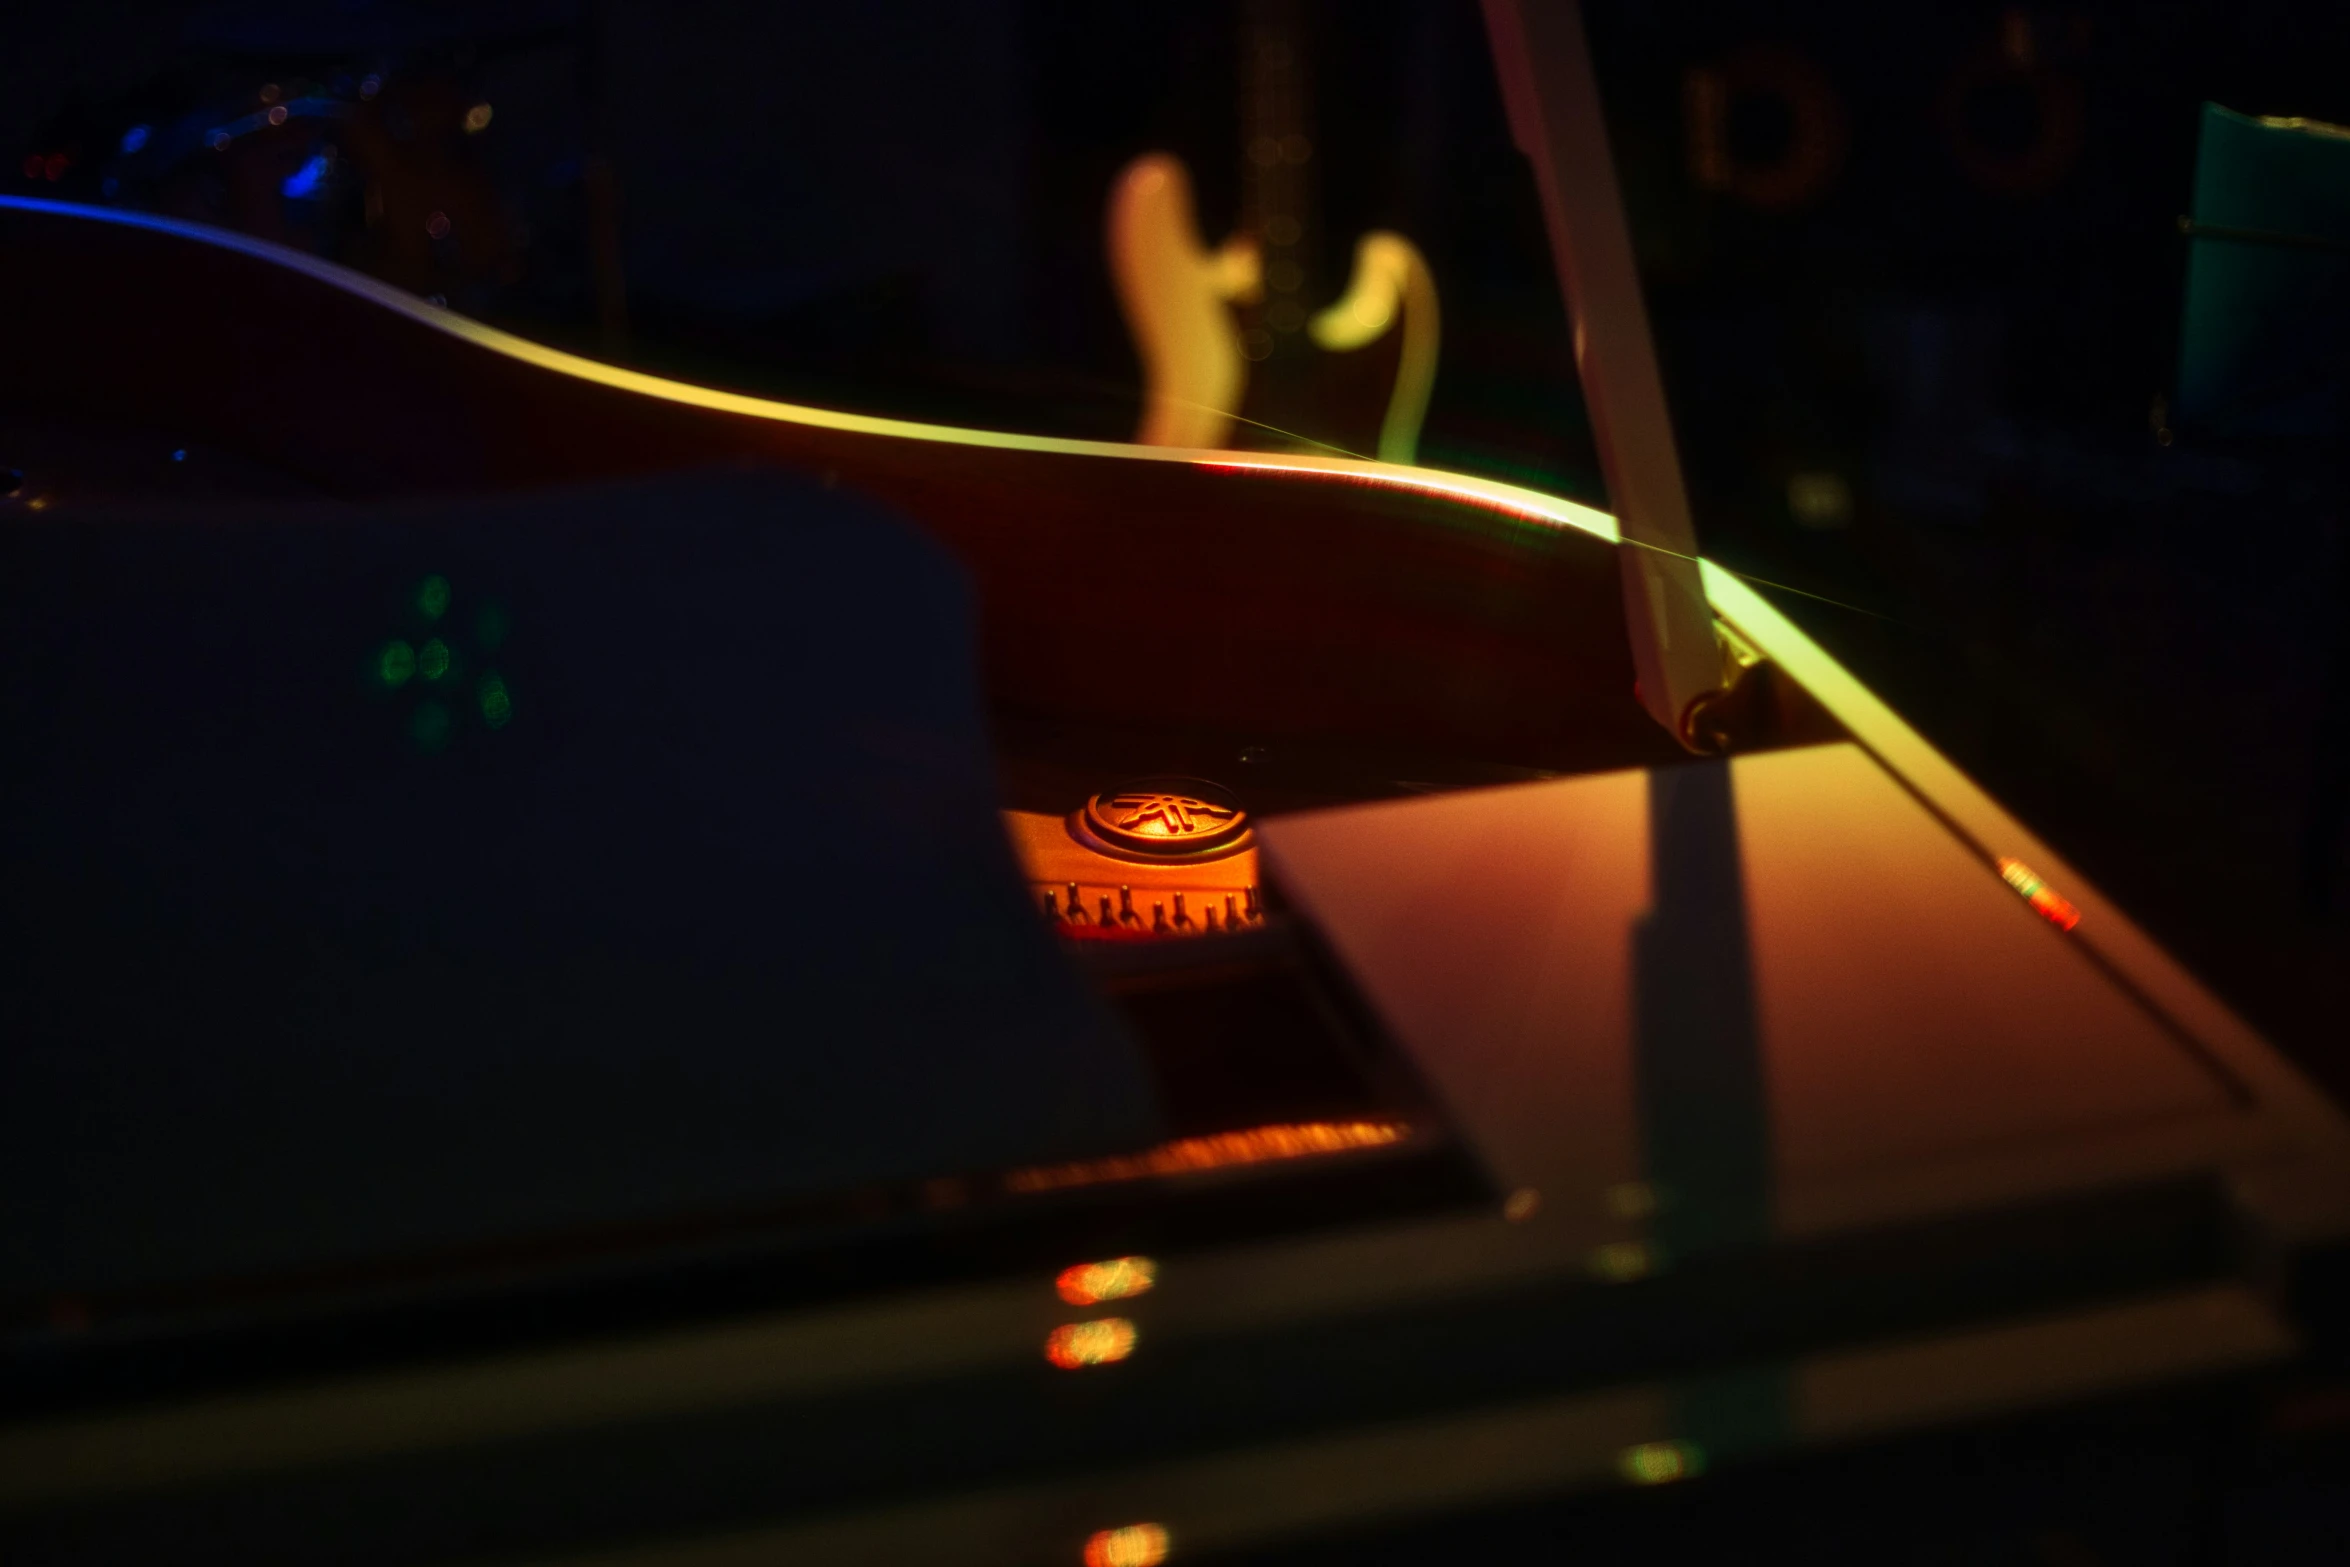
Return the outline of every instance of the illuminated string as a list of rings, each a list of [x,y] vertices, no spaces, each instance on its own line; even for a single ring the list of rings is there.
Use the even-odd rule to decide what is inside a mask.
[[[1801,588],[1735,570],[1649,541],[1623,538],[1611,514],[1499,481],[1424,469],[1381,468],[1373,470],[1307,468],[1241,454],[1196,458],[1196,466],[1218,470],[1317,474],[1341,481],[1407,490],[1468,502],[1487,510],[1553,526],[1566,526],[1601,537],[1612,543],[1626,544],[1717,569],[1743,581],[1802,597],[1892,624],[1908,625],[1897,617]]]
[[[1234,412],[1229,415],[1234,421],[1310,446],[1322,448],[1335,455],[1359,461],[1376,461],[1373,457],[1333,443],[1305,436]]]
[[[1748,583],[1774,589],[1889,623],[1906,627],[1908,623],[1890,615],[1815,592],[1743,572],[1712,562],[1719,570]],[[1703,564],[1701,557],[1672,550],[1666,547],[1637,539],[1623,539],[1619,542],[1675,558]]]
[[[1304,445],[1321,448],[1334,455],[1358,461],[1379,461],[1376,457],[1242,415],[1236,411],[1227,411],[1215,405],[1162,392],[1158,400],[1192,409],[1217,413],[1237,422]],[[1113,397],[1121,402],[1140,406],[1141,399],[1132,387],[1082,377],[1071,384],[1094,393]]]

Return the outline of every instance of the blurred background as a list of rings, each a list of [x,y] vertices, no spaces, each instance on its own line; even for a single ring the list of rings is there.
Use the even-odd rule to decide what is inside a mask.
[[[2204,108],[2350,124],[2350,7],[2229,0],[2040,7],[1591,1],[1586,8],[1702,537],[2334,1088],[2350,1095],[2350,872],[2342,825],[2350,762],[2340,424],[2350,261],[2350,140],[2297,129],[2310,201],[2274,220],[2183,231],[2215,186]],[[749,4],[736,0],[262,0],[206,5],[87,0],[18,19],[0,71],[0,176],[13,193],[137,209],[228,227],[330,258],[529,337],[620,363],[802,402],[995,428],[1123,440],[1138,427],[1144,375],[1104,250],[1107,204],[1132,159],[1169,152],[1190,170],[1202,243],[1271,234],[1287,293],[1317,309],[1340,293],[1358,236],[1393,230],[1418,248],[1442,305],[1441,345],[1417,460],[1605,504],[1533,188],[1508,136],[1474,0]],[[2292,304],[2251,370],[2199,368],[2189,321],[2193,255],[2248,243],[2289,271]],[[1363,449],[1351,436],[1244,422],[1239,441]],[[2256,157],[2229,189],[2266,189]]]

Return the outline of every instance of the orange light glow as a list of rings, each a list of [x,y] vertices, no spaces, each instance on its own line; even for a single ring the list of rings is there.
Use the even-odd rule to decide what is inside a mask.
[[[1409,1123],[1357,1121],[1275,1125],[1178,1140],[1136,1154],[1015,1170],[1004,1179],[1007,1191],[1030,1193],[1386,1146],[1402,1141],[1409,1134]]]
[[[1618,1472],[1631,1483],[1645,1485],[1663,1484],[1695,1476],[1704,1469],[1704,1454],[1694,1443],[1656,1440],[1624,1449],[1618,1456]]]
[[[1146,1293],[1155,1286],[1157,1264],[1149,1257],[1131,1256],[1103,1261],[1076,1265],[1062,1271],[1056,1281],[1057,1292],[1062,1300],[1072,1305],[1087,1306]]]
[[[1171,1543],[1168,1531],[1157,1523],[1144,1523],[1096,1532],[1087,1540],[1083,1557],[1084,1567],[1158,1567],[1167,1560]]]
[[[1057,1369],[1072,1370],[1120,1362],[1132,1355],[1137,1339],[1137,1329],[1132,1321],[1120,1316],[1058,1326],[1049,1334],[1044,1347],[1045,1356]]]
[[[2070,931],[2080,923],[2080,915],[2077,909],[2047,886],[2031,869],[2018,860],[2002,856],[1997,862],[1997,868],[2007,884],[2023,897],[2034,911],[2061,930]]]

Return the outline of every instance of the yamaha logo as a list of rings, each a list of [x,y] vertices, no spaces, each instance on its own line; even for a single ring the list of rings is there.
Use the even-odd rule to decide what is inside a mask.
[[[1251,834],[1248,816],[1232,792],[1205,780],[1183,777],[1157,777],[1135,780],[1093,795],[1071,823],[1074,835],[1089,846],[1121,857],[1157,860],[1216,858],[1244,847]]]

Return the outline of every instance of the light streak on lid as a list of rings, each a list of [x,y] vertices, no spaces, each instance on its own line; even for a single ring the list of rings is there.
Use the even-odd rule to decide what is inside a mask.
[[[1245,454],[971,429],[798,405],[696,385],[606,364],[530,341],[425,302],[373,277],[273,242],[172,218],[28,197],[0,198],[0,209],[48,212],[79,220],[163,233],[258,258],[399,314],[417,324],[519,363],[662,401],[802,427],[957,445],[1157,462],[1211,471],[1273,475],[1309,482],[1366,483],[1470,502],[1480,510],[1589,534],[1612,544],[1620,538],[1614,518],[1604,512],[1497,480],[1359,459],[1264,453]],[[360,83],[360,97],[373,97],[383,82],[371,75]],[[223,128],[218,146],[231,139]]]
[[[1158,1523],[1141,1523],[1096,1532],[1087,1539],[1082,1560],[1086,1567],[1157,1567],[1168,1559],[1171,1542],[1167,1529]]]
[[[1157,1263],[1149,1257],[1130,1256],[1073,1266],[1060,1273],[1056,1280],[1057,1292],[1062,1300],[1072,1305],[1086,1306],[1140,1295],[1155,1287]]]
[[[1031,1193],[1380,1147],[1402,1142],[1410,1133],[1410,1124],[1398,1121],[1352,1121],[1274,1125],[1177,1140],[1135,1154],[1014,1170],[1005,1177],[1005,1188],[1010,1192]]]
[[[2010,857],[2001,857],[1996,864],[2002,879],[2024,899],[2034,911],[2060,930],[2070,931],[2080,923],[2080,914],[2074,906],[2057,894],[2029,867]]]
[[[1376,467],[1360,460],[1323,465],[1310,459],[1292,458],[1276,461],[1217,458],[1195,459],[1195,466],[1209,471],[1281,473],[1291,475],[1313,474],[1341,483],[1403,491],[1464,502],[1483,510],[1541,524],[1577,530],[1615,544],[1621,538],[1614,518],[1604,512],[1514,486],[1436,471],[1383,465]]]
[[[1138,1336],[1134,1322],[1122,1317],[1111,1317],[1058,1326],[1049,1334],[1043,1349],[1049,1362],[1059,1369],[1072,1370],[1120,1362],[1132,1355]]]

